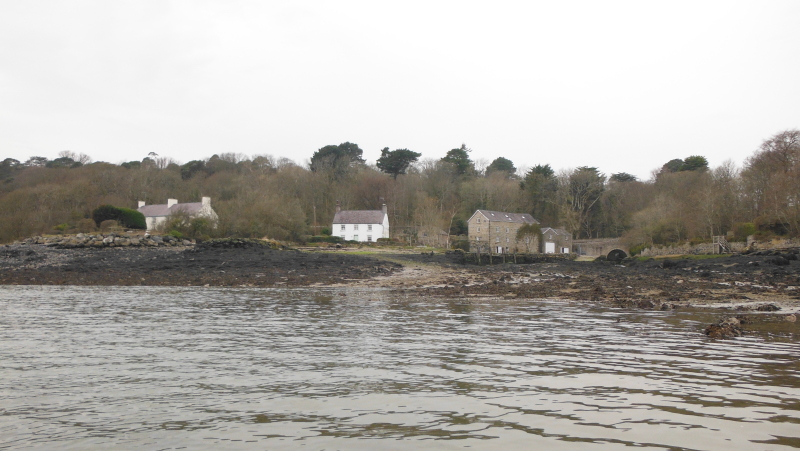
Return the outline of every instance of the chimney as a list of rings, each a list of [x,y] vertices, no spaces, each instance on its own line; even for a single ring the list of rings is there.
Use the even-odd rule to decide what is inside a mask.
[[[178,203],[178,200],[176,199],[168,199],[167,206],[169,208],[170,208],[174,205]]]
[[[340,207],[340,203],[337,199],[336,204],[336,208],[335,212],[338,213],[339,213],[341,209]]]
[[[205,207],[210,207],[211,198],[209,197],[203,197],[201,198],[202,206]]]
[[[382,211],[384,215],[387,215],[388,213],[388,209],[386,203],[383,203],[382,206]]]
[[[145,201],[138,201],[138,208],[141,208],[145,206]]]

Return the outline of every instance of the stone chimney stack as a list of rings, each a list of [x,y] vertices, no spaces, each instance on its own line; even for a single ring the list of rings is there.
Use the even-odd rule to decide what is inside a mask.
[[[202,197],[201,202],[202,200],[202,206],[205,207],[210,207],[211,198],[209,197]]]
[[[388,209],[386,204],[383,198],[380,198],[382,205],[382,211],[386,216],[388,213]]]
[[[178,203],[178,200],[176,199],[168,199],[167,205],[169,209],[170,208],[174,205]]]
[[[338,213],[341,211],[340,203],[337,199],[336,203],[336,207],[335,212]]]
[[[140,208],[144,207],[146,203],[144,202],[146,201],[138,201],[138,208]]]

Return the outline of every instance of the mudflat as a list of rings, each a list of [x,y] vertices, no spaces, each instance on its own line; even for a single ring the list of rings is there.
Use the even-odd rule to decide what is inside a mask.
[[[414,292],[422,296],[532,298],[587,300],[634,308],[669,309],[699,306],[768,311],[779,309],[783,313],[800,312],[800,262],[797,248],[703,259],[681,258],[589,262],[545,257],[538,263],[478,265],[464,263],[463,255],[457,252],[435,254],[396,250],[366,251],[362,254],[343,250],[313,250],[280,249],[247,243],[237,247],[213,246],[59,249],[42,245],[25,244],[0,246],[0,285],[66,285],[231,286],[256,287],[348,285],[377,286]]]

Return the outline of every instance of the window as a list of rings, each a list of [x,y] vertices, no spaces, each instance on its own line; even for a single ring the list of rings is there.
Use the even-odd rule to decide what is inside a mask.
[[[370,242],[372,242],[372,236],[370,235],[367,236],[367,241]]]
[[[354,226],[353,230],[357,230],[355,231],[359,230],[359,228],[358,224],[354,224],[353,228]]]
[[[353,238],[354,241],[358,241],[359,238],[358,235],[354,235]]]
[[[341,226],[341,231],[345,231],[346,227],[343,223]]]
[[[500,238],[498,237],[496,237],[496,242],[499,243],[500,242]]]
[[[507,226],[505,232],[508,233],[509,233],[509,229]]]
[[[481,228],[479,227],[477,227],[477,232],[481,232]]]
[[[479,218],[478,217],[476,222],[479,223],[481,222],[481,219]]]
[[[367,229],[368,231],[372,231],[372,225],[370,224],[371,225],[367,225]]]
[[[499,233],[499,229],[501,228],[497,227],[495,229],[496,234],[497,233]]]
[[[478,237],[480,236],[476,237],[476,241],[480,241],[480,237]]]
[[[506,239],[506,243],[509,243],[510,242],[508,236]]]
[[[344,242],[346,239],[346,238],[344,234],[342,236],[341,234],[341,238]]]

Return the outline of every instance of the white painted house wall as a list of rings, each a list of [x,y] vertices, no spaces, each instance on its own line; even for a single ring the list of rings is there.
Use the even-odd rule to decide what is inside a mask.
[[[373,242],[380,238],[389,238],[389,229],[388,216],[384,216],[384,223],[362,224],[351,224],[333,223],[332,236],[338,236],[344,240],[348,241]]]
[[[344,211],[339,210],[337,205],[337,211],[332,224],[331,235],[339,237],[346,241],[369,242],[374,242],[381,238],[390,238],[389,221],[386,206],[384,203],[382,210],[378,210],[360,211],[356,210]],[[363,220],[367,217],[371,218],[371,221]],[[356,220],[353,218],[361,218]]]
[[[166,222],[171,213],[178,211],[183,211],[194,217],[205,217],[213,220],[217,220],[218,216],[211,206],[211,198],[203,196],[200,203],[189,203],[183,204],[179,203],[177,199],[168,199],[167,204],[150,205],[146,205],[144,201],[138,201],[138,211],[142,212],[145,217],[147,230],[150,231],[155,229],[160,225]]]

